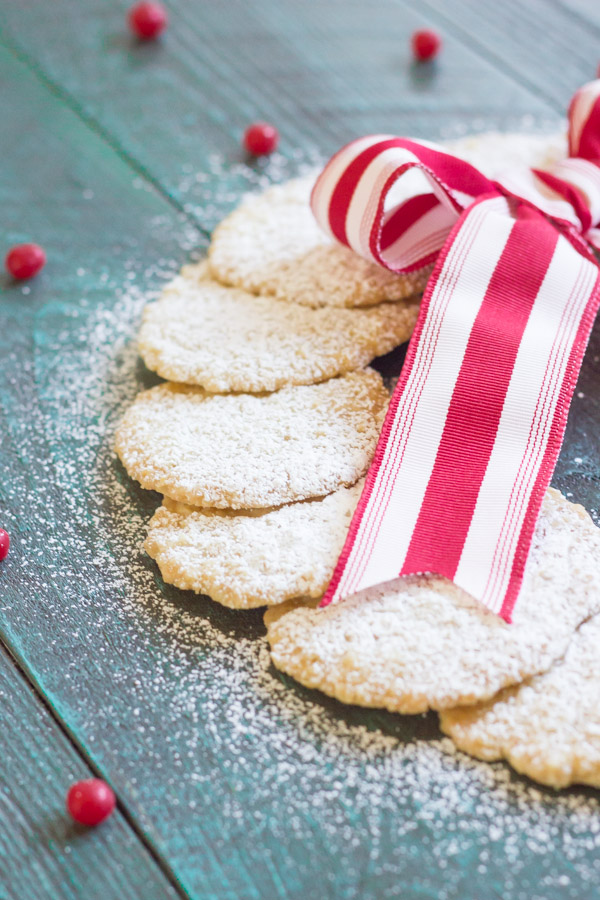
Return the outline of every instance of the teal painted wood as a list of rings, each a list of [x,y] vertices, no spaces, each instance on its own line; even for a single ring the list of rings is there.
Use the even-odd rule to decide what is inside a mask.
[[[443,0],[408,0],[412,5],[432,16],[445,31],[470,42],[502,70],[530,88],[536,95],[545,99],[559,114],[564,114],[573,93],[582,84],[595,78],[598,61],[598,45],[600,33],[597,5],[589,0],[529,0],[525,3],[514,0],[506,0],[502,3],[483,3],[478,0],[452,0],[451,4]]]
[[[591,25],[596,31],[600,26],[600,11],[596,3],[591,0],[559,0],[559,4],[566,13],[570,16],[575,16],[589,28]]]
[[[99,828],[87,829],[72,822],[65,811],[65,796],[71,783],[94,774],[83,762],[74,748],[7,655],[0,648],[0,718],[2,733],[2,760],[0,769],[0,900],[53,900],[57,898],[69,900],[165,900],[182,896],[167,880],[136,834],[118,811]]]
[[[0,301],[0,374],[2,393],[0,500],[5,521],[15,535],[14,550],[2,574],[2,634],[79,746],[113,782],[126,809],[193,898],[388,898],[580,898],[594,892],[600,809],[591,792],[573,791],[560,798],[530,787],[502,767],[479,766],[447,754],[433,718],[403,718],[344,707],[289,683],[269,667],[259,614],[235,614],[194,596],[165,587],[139,549],[145,522],[159,499],[130,483],[109,452],[108,435],[125,402],[149,379],[128,345],[142,301],[135,289],[156,285],[163,271],[203,240],[139,174],[146,168],[108,133],[97,134],[67,109],[60,89],[54,97],[24,67],[2,55],[0,113],[12,139],[0,209],[11,229],[9,240],[37,237],[51,249],[51,263],[27,295],[12,287]],[[239,182],[222,172],[226,193],[212,173],[208,193],[215,215],[232,202]],[[316,135],[322,114],[316,84],[297,116]],[[173,159],[180,150],[174,89],[156,106],[170,121]],[[208,120],[193,125],[199,164],[216,148]],[[294,39],[311,40],[307,14],[290,5],[299,18],[288,26]],[[147,71],[137,85],[170,80],[170,74],[155,75],[153,56],[135,58]],[[594,350],[584,373],[593,396],[600,396]],[[565,456],[578,489],[583,482],[569,444]],[[123,70],[112,86],[112,100],[127,119],[115,90],[129,84]],[[237,4],[225,27],[247,26]],[[501,97],[512,82],[499,75],[491,85]],[[361,42],[355,40],[335,58],[351,60]],[[344,121],[340,86],[328,95]],[[61,31],[43,19],[48,45]],[[126,298],[115,292],[131,276],[132,295]],[[134,128],[138,99],[121,131]],[[233,161],[233,126],[223,155]],[[146,141],[152,140],[146,111],[141,112]],[[325,28],[319,45],[325,53],[331,31]],[[116,56],[126,48],[117,41],[107,49]],[[203,35],[219,34],[215,19]],[[84,45],[87,19],[78,23]],[[589,429],[575,424],[576,440]],[[330,21],[334,5],[326,4],[325,20]]]
[[[171,24],[161,43],[140,45],[128,37],[124,21],[128,0],[52,0],[22,0],[17,4],[5,3],[0,11],[5,39],[16,43],[51,81],[120,148],[196,218],[203,227],[211,230],[224,209],[224,202],[214,205],[215,181],[223,178],[222,170],[210,176],[209,154],[218,153],[229,165],[241,161],[240,136],[248,123],[258,118],[271,118],[282,132],[282,154],[308,157],[313,152],[330,154],[348,139],[369,132],[411,133],[434,139],[464,129],[523,128],[523,117],[541,127],[557,111],[452,33],[445,34],[444,57],[433,67],[415,67],[410,63],[409,36],[416,26],[433,23],[427,15],[395,0],[382,0],[373,9],[360,0],[330,0],[313,4],[300,0],[214,3],[180,0],[170,2]],[[245,186],[231,166],[227,174],[231,199]],[[210,180],[196,183],[189,173],[206,172]]]

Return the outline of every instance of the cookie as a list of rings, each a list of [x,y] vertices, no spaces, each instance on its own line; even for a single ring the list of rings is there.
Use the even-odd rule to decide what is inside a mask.
[[[268,395],[232,394],[214,395],[192,386],[164,384],[139,394],[116,431],[116,449],[128,473],[145,487],[194,506],[223,508],[262,508],[325,495],[343,486],[354,484],[366,471],[372,458],[389,397],[380,376],[372,370],[364,370],[314,385],[288,387]]]
[[[238,289],[225,287],[207,277],[205,264],[187,266],[166,288],[158,301],[146,307],[138,340],[140,354],[148,367],[168,380],[199,385],[209,392],[245,391],[250,392],[272,391],[291,384],[312,384],[365,366],[375,357],[386,353],[409,339],[418,315],[418,302],[384,303],[370,309],[312,309],[293,303],[281,302],[271,297],[260,297]]]
[[[165,582],[203,594],[228,607],[242,609],[273,605],[298,596],[320,597],[324,593],[343,545],[353,512],[358,502],[363,484],[362,480],[350,488],[342,488],[324,498],[286,505],[273,510],[244,512],[201,510],[166,499],[150,521],[145,549],[158,565]]]
[[[484,705],[448,710],[440,715],[442,730],[452,738],[456,746],[474,756],[488,761],[505,759],[519,772],[545,785],[560,788],[573,784],[587,784],[600,788],[600,615],[581,626],[574,636],[563,659],[557,662],[549,671],[513,688],[506,689]]]
[[[431,268],[419,272],[398,276],[358,256],[346,248],[331,241],[317,225],[309,206],[310,193],[316,177],[316,173],[271,188],[261,195],[250,196],[218,226],[214,233],[209,251],[210,268],[214,277],[226,284],[237,286],[256,294],[265,294],[311,306],[368,306],[391,300],[401,300],[424,290]],[[519,166],[545,166],[564,156],[567,149],[564,134],[547,136],[487,133],[448,142],[444,146],[451,152],[464,158],[493,178],[508,168]],[[401,178],[389,196],[389,205],[399,202],[407,193],[410,178],[418,191],[430,191],[428,183],[417,173]]]
[[[249,197],[216,228],[208,251],[211,275],[225,284],[236,286],[255,294],[268,295],[313,307],[329,306],[344,307],[370,306],[387,301],[403,300],[423,291],[430,271],[398,276],[360,257],[345,247],[333,242],[321,231],[310,209],[309,199],[315,176],[310,176],[273,187],[262,194]]]
[[[308,687],[317,688],[340,701],[404,713],[416,713],[474,704],[493,696],[498,690],[544,671],[565,652],[576,626],[600,608],[600,586],[596,577],[600,555],[600,533],[583,508],[570,503],[552,489],[546,495],[533,540],[521,595],[510,625],[487,610],[446,579],[433,575],[405,577],[367,590],[336,605],[322,609],[278,607],[265,613],[273,664]]]

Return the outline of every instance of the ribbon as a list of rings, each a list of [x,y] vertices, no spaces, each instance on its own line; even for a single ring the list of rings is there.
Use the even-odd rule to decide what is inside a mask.
[[[599,271],[592,248],[600,248],[600,92],[600,79],[579,89],[569,108],[569,157],[546,171],[523,169],[493,181],[466,162],[429,143],[385,135],[368,136],[348,144],[331,159],[317,180],[310,203],[324,232],[362,256],[398,274],[418,270],[435,262],[422,302],[420,314],[349,532],[322,605],[336,602],[367,587],[404,575],[429,572],[447,577],[509,622],[519,593],[536,520],[560,450],[570,402],[600,298]],[[402,202],[392,203],[394,183],[414,168],[421,173],[421,186]]]

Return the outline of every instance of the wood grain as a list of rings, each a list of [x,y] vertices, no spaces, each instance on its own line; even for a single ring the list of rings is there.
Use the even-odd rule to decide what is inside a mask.
[[[100,828],[87,829],[74,823],[65,812],[65,799],[69,786],[75,781],[93,776],[63,732],[45,709],[4,650],[0,648],[0,701],[2,712],[2,764],[0,768],[0,892],[1,900],[46,900],[57,897],[73,900],[134,900],[164,900],[181,896],[168,881],[118,810]]]
[[[162,584],[152,563],[139,550],[146,522],[159,499],[129,482],[110,450],[111,431],[127,401],[153,378],[136,361],[132,341],[145,291],[150,291],[187,256],[253,177],[251,169],[239,165],[239,133],[250,117],[272,118],[282,129],[290,170],[315,149],[326,152],[355,131],[396,128],[436,136],[458,124],[482,128],[556,117],[554,100],[545,102],[465,39],[467,24],[451,32],[438,69],[415,70],[408,64],[406,39],[414,24],[442,21],[433,7],[429,18],[401,3],[384,2],[376,14],[359,2],[220,4],[180,0],[172,5],[172,27],[161,45],[135,45],[123,32],[124,3],[27,0],[1,8],[5,43],[22,47],[21,61],[11,52],[0,53],[0,114],[7,139],[0,209],[8,241],[37,239],[49,249],[49,267],[26,289],[7,284],[0,305],[0,504],[4,524],[13,534],[13,552],[3,569],[0,633],[75,743],[114,784],[127,814],[191,897],[241,900],[429,898],[439,900],[524,896],[547,900],[579,899],[594,890],[600,808],[590,791],[570,792],[564,800],[530,787],[502,767],[475,766],[447,754],[433,718],[404,718],[344,707],[292,684],[269,667],[259,613],[237,614]],[[591,507],[598,505],[597,399],[600,395],[598,336],[586,361],[558,477]]]

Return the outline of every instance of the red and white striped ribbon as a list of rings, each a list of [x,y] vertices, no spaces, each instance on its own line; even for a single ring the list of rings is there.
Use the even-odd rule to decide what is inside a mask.
[[[517,599],[537,517],[560,450],[570,401],[593,320],[600,304],[600,271],[590,248],[600,242],[600,80],[578,91],[569,108],[569,158],[547,171],[523,170],[493,183],[472,166],[432,144],[384,135],[364,137],[342,148],[326,166],[313,189],[312,211],[329,236],[366,258],[400,274],[435,263],[398,385],[394,391],[373,461],[341,555],[322,605],[336,602],[367,587],[410,573],[432,572],[449,578],[509,622]],[[429,184],[397,205],[389,205],[397,179],[417,168]]]

